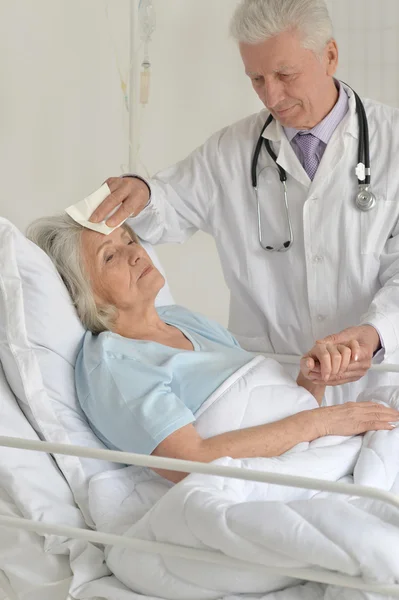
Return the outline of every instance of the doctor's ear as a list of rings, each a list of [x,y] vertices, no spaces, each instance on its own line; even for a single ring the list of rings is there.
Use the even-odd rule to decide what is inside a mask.
[[[325,51],[327,72],[327,75],[332,76],[334,75],[337,69],[338,65],[338,58],[339,54],[337,45],[336,41],[333,39],[328,42]]]

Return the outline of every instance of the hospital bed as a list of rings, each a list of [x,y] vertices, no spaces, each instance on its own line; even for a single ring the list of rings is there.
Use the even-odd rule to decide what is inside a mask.
[[[220,553],[134,539],[93,530],[87,501],[87,486],[90,478],[106,469],[117,469],[119,464],[173,469],[178,471],[211,474],[378,499],[399,509],[399,498],[381,490],[308,478],[245,470],[228,467],[117,452],[106,450],[89,429],[83,417],[76,408],[73,380],[73,365],[82,331],[65,290],[50,261],[5,219],[0,219],[0,446],[0,600],[72,600],[78,599],[137,600],[143,597],[132,592],[111,574],[104,563],[102,544],[139,548],[142,552],[184,557],[225,566],[243,567],[239,562]],[[331,584],[399,598],[399,585],[378,585],[326,570],[298,569],[280,570],[279,574],[297,579]],[[159,304],[172,303],[171,292],[166,288]],[[266,567],[249,563],[245,567],[255,572]],[[296,357],[276,357],[281,361],[296,362]],[[156,258],[152,250],[148,249],[156,263]]]

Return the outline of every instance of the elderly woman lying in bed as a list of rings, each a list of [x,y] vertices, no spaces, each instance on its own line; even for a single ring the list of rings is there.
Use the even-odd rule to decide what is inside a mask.
[[[391,422],[399,420],[398,411],[373,403],[352,403],[331,407],[317,407],[292,414],[278,421],[227,432],[203,440],[195,428],[196,413],[211,394],[227,379],[254,358],[253,354],[242,349],[226,329],[205,317],[176,305],[156,308],[154,304],[157,294],[164,284],[164,278],[154,266],[132,230],[125,224],[107,236],[81,227],[65,214],[40,220],[31,226],[27,235],[50,256],[68,288],[79,315],[87,331],[76,367],[76,385],[79,401],[93,429],[101,440],[112,449],[207,462],[227,455],[234,458],[278,456],[302,442],[310,441],[325,435],[355,435],[371,430],[392,428]],[[354,349],[341,347],[329,348],[336,372],[345,370],[352,358]],[[303,396],[305,388],[320,404],[325,386],[310,381],[301,374],[297,381],[297,397]],[[178,482],[185,475],[176,472],[157,471],[172,482]]]

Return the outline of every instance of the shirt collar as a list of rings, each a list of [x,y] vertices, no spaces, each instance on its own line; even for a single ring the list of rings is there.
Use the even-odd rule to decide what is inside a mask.
[[[347,113],[349,106],[349,99],[343,85],[341,85],[339,81],[335,80],[336,85],[339,90],[339,96],[337,101],[333,108],[327,116],[311,130],[300,130],[293,128],[285,128],[283,129],[290,143],[299,132],[311,133],[321,141],[327,145],[336,128]]]

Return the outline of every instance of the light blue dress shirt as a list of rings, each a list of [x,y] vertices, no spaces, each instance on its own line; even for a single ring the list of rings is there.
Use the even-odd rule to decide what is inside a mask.
[[[252,359],[255,355],[242,349],[227,330],[215,322],[181,307],[173,305],[157,308],[158,314],[163,321],[180,329],[193,344],[194,351],[173,348],[156,342],[130,339],[111,332],[104,332],[98,335],[87,332],[76,365],[75,376],[78,399],[94,431],[108,448],[145,454],[151,454],[158,444],[175,431],[195,420],[195,414],[205,400],[233,373]]]
[[[347,113],[349,109],[349,101],[348,96],[343,86],[338,80],[335,80],[336,85],[339,92],[338,100],[331,111],[323,120],[310,130],[300,130],[293,128],[285,127],[284,129],[286,136],[290,143],[300,162],[304,167],[304,159],[301,148],[297,143],[297,134],[301,132],[306,133],[310,133],[320,141],[316,150],[316,155],[319,165],[326,148],[335,130]]]

